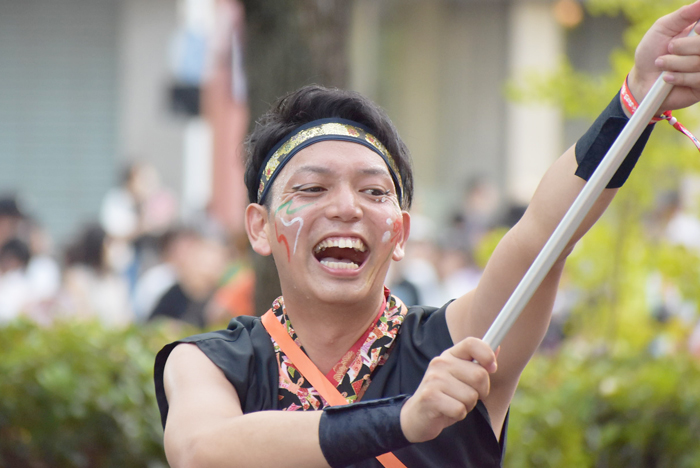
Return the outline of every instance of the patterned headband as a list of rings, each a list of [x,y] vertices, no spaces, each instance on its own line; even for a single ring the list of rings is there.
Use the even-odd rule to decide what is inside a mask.
[[[346,141],[360,144],[372,150],[380,156],[386,163],[395,186],[399,203],[402,197],[403,187],[399,171],[394,159],[382,143],[375,137],[362,125],[353,121],[337,118],[329,118],[312,121],[296,129],[284,138],[269,151],[259,175],[260,182],[257,199],[258,204],[263,204],[266,196],[276,177],[287,162],[301,150],[313,144],[327,140]]]

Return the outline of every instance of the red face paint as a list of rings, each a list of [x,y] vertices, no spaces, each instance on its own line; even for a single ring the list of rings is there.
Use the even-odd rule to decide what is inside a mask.
[[[402,223],[402,217],[398,217],[394,222],[391,227],[392,235],[390,242],[394,243],[398,240],[401,234],[403,221]]]
[[[279,242],[284,244],[287,252],[287,257],[289,262],[291,260],[291,256],[290,249],[287,239],[284,234],[280,235],[278,231],[277,223],[275,221],[275,232],[278,243]]]

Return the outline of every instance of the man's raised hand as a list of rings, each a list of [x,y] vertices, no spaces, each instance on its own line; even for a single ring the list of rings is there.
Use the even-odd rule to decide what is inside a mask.
[[[401,426],[405,436],[412,443],[423,442],[437,437],[443,429],[466,417],[467,413],[475,407],[478,400],[483,399],[488,395],[490,388],[490,373],[497,372],[496,356],[487,344],[478,338],[468,337],[447,350],[432,360],[418,388],[412,397],[407,400],[401,412]]]
[[[699,0],[657,20],[645,35],[636,49],[634,66],[629,76],[630,91],[637,101],[641,101],[662,72],[667,72],[666,81],[675,85],[669,96],[662,105],[660,111],[679,109],[690,106],[700,101],[700,36],[688,37],[692,27],[700,18],[700,0]]]

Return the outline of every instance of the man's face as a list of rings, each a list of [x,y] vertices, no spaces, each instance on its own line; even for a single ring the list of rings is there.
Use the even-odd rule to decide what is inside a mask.
[[[270,207],[265,216],[264,243],[251,242],[256,251],[263,254],[273,253],[284,294],[300,294],[325,302],[351,302],[360,300],[381,291],[391,259],[400,260],[403,256],[403,246],[408,235],[410,220],[409,215],[400,209],[393,181],[382,158],[369,149],[355,143],[336,141],[324,141],[303,149],[288,162],[275,181],[270,194]]]

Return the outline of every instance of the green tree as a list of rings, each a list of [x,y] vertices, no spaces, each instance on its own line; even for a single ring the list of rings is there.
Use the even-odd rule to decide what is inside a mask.
[[[679,340],[683,332],[673,319],[662,327],[652,318],[647,297],[649,280],[656,272],[667,281],[676,285],[686,301],[697,306],[700,302],[700,290],[697,286],[700,270],[700,260],[695,253],[682,247],[671,245],[659,234],[661,220],[656,212],[661,193],[678,189],[683,177],[700,172],[700,157],[696,149],[685,137],[662,121],[657,126],[637,167],[604,216],[580,243],[567,264],[567,274],[572,286],[584,293],[584,299],[576,311],[569,330],[570,334],[583,334],[589,338],[603,338],[608,345],[643,347],[661,331],[671,333]],[[609,72],[598,77],[576,71],[565,57],[559,71],[546,77],[535,73],[524,80],[525,86],[510,85],[509,94],[513,99],[545,101],[561,107],[567,117],[593,119],[617,91],[633,63],[634,51],[642,36],[656,19],[684,5],[687,1],[629,0],[591,0],[585,5],[591,15],[623,15],[629,22],[623,34],[623,47],[611,53]],[[693,130],[700,122],[700,107],[673,112],[679,120]]]
[[[599,467],[633,466],[638,467],[691,467],[700,465],[700,451],[696,442],[700,434],[700,366],[697,359],[687,353],[685,345],[692,323],[675,318],[662,322],[654,317],[654,302],[648,297],[650,278],[659,277],[676,287],[685,301],[696,308],[700,302],[700,259],[695,252],[667,242],[661,234],[663,221],[658,214],[659,196],[668,190],[677,190],[683,177],[700,173],[700,155],[685,137],[663,122],[658,124],[639,164],[603,218],[581,241],[567,263],[566,282],[582,294],[567,328],[569,337],[557,355],[537,355],[525,370],[513,404],[506,465],[511,468],[564,466]],[[508,90],[512,99],[546,101],[561,107],[567,117],[592,120],[618,90],[633,61],[635,46],[655,20],[689,2],[682,0],[589,0],[585,5],[591,15],[623,15],[629,23],[623,34],[623,46],[610,55],[610,72],[597,77],[580,73],[565,59],[559,71],[547,77],[534,73],[524,80],[525,85],[511,85]],[[700,122],[699,106],[673,113],[686,126],[695,130]],[[657,353],[650,345],[663,336],[674,353]]]

